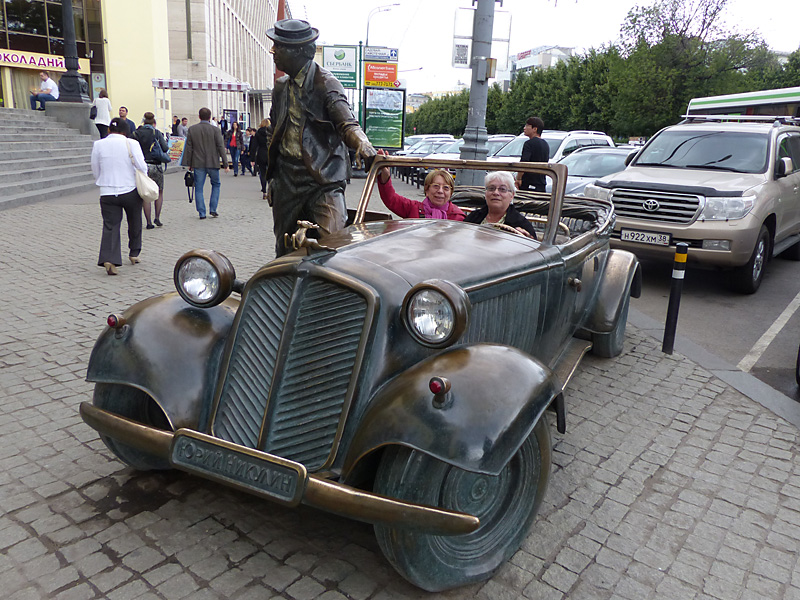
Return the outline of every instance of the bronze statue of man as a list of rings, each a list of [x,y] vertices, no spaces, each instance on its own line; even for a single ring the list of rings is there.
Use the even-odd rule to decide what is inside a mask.
[[[266,177],[269,182],[269,199],[273,212],[277,257],[292,250],[285,245],[284,234],[296,231],[298,220],[312,221],[324,235],[344,228],[347,216],[344,194],[349,165],[348,146],[356,152],[357,160],[369,160],[377,154],[353,115],[341,84],[331,73],[317,65],[314,60],[318,30],[302,20],[288,19],[277,22],[266,34],[274,43],[272,50],[275,66],[286,74],[277,80],[272,94],[271,123],[267,130],[269,160]]]

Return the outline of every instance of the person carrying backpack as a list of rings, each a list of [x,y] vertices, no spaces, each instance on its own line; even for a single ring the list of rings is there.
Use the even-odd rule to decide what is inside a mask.
[[[168,145],[163,133],[156,129],[156,121],[154,113],[145,111],[143,119],[144,124],[137,128],[132,137],[139,142],[148,168],[148,176],[155,181],[159,189],[158,199],[154,201],[155,207],[155,219],[151,220],[151,205],[147,202],[143,204],[144,212],[147,223],[146,229],[152,229],[156,226],[161,227],[162,223],[160,219],[163,203],[164,173],[163,164]]]

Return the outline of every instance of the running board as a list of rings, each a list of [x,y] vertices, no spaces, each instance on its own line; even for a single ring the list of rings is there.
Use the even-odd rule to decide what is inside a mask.
[[[777,256],[797,243],[800,243],[800,234],[795,234],[788,237],[779,242],[776,243],[773,249],[773,256]]]
[[[562,352],[552,370],[562,384],[562,391],[566,388],[575,372],[584,355],[591,349],[592,345],[590,341],[578,339],[573,337]]]

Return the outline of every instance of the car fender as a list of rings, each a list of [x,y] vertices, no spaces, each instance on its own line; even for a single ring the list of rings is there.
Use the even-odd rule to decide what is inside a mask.
[[[596,333],[608,333],[613,330],[625,305],[628,295],[637,298],[641,295],[642,280],[641,267],[635,255],[625,250],[611,249],[608,254],[602,279],[599,284],[594,306],[589,313],[582,329]]]
[[[361,459],[382,446],[399,444],[418,450],[462,469],[493,475],[498,474],[530,434],[545,409],[561,391],[561,386],[551,370],[532,357],[512,347],[490,344],[479,344],[449,350],[416,364],[381,387],[372,398],[349,447],[343,470],[345,478]],[[450,391],[444,396],[441,409],[436,407],[436,400],[428,385],[432,377],[442,377],[450,382]]]
[[[91,353],[86,381],[129,385],[146,391],[164,411],[174,429],[182,427],[197,428],[205,424],[215,389],[221,357],[239,303],[238,299],[230,298],[218,306],[202,309],[191,306],[175,292],[150,298],[134,305],[123,313],[124,325],[116,329],[108,327],[100,334]]]

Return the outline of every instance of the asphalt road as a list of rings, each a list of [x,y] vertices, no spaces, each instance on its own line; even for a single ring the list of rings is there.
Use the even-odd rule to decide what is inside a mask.
[[[793,302],[800,292],[800,263],[776,257],[770,262],[763,282],[758,292],[752,295],[741,295],[730,290],[727,284],[729,275],[723,271],[688,268],[684,281],[678,321],[677,335],[684,336],[720,358],[749,372],[755,377],[791,398],[800,399],[800,391],[795,380],[795,367],[800,339],[800,311],[795,312]],[[671,287],[672,264],[649,261],[642,261],[644,288],[641,298],[633,300],[632,307],[661,323],[665,322]]]

